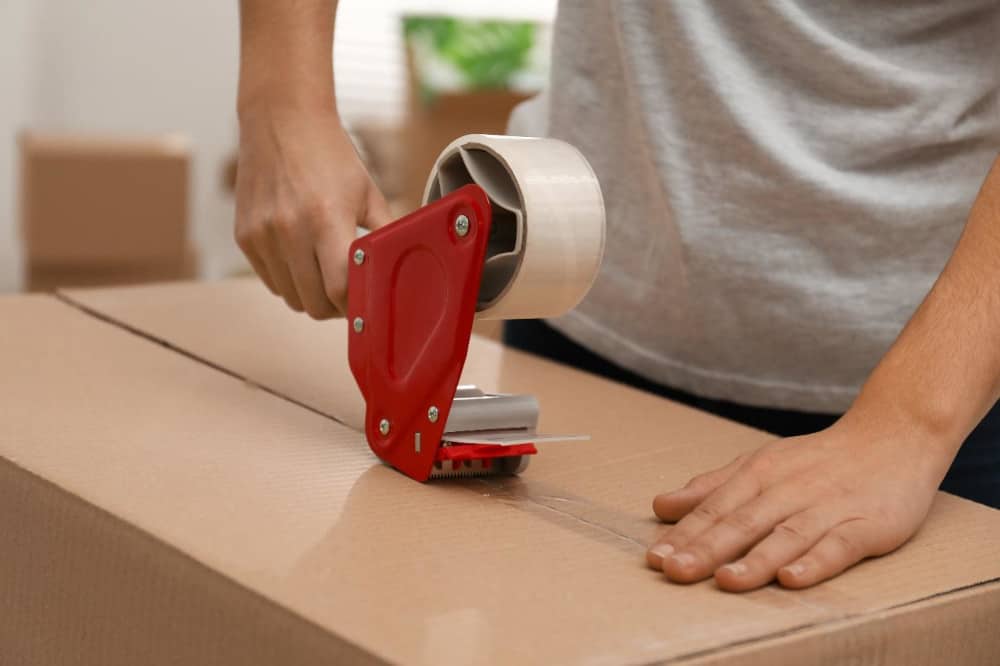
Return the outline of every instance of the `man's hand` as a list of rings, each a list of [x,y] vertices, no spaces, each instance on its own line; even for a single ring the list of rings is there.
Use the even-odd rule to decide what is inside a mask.
[[[347,252],[359,226],[375,229],[391,219],[384,198],[370,179],[338,117],[331,64],[336,0],[299,0],[290,3],[267,0],[240,0],[240,77],[237,105],[240,121],[240,142],[236,194],[235,239],[265,284],[297,311],[305,311],[318,320],[344,313],[346,302]]]
[[[655,497],[653,510],[662,521],[680,521],[647,552],[647,562],[674,582],[691,583],[714,575],[719,587],[728,591],[746,591],[778,580],[784,587],[803,588],[832,577],[865,558],[889,553],[907,541],[922,523],[952,455],[946,450],[935,447],[918,431],[879,432],[881,425],[848,415],[832,427],[817,434],[773,441],[751,455],[740,457],[728,465],[692,479],[683,489]]]
[[[241,120],[239,159],[236,193],[236,240],[265,284],[297,311],[304,311],[318,320],[333,317],[345,311],[348,247],[356,236],[356,226],[374,229],[391,221],[386,202],[370,178],[334,112],[283,110],[246,114]]]
[[[889,553],[910,538],[925,518],[933,496],[963,441],[1000,396],[1000,158],[983,184],[955,251],[930,293],[866,382],[854,404],[834,426],[816,434],[772,442],[751,455],[692,480],[684,489],[654,498],[654,511],[663,521],[680,521],[647,554],[648,563],[676,582],[693,582],[714,575],[721,589],[745,591],[777,579],[784,587],[801,588],[831,578],[864,558]]]

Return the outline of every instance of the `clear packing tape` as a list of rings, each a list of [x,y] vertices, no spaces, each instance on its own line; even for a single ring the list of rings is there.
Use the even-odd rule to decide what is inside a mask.
[[[605,241],[605,210],[598,180],[584,156],[574,147],[556,139],[484,135],[467,135],[453,141],[439,156],[425,190],[425,205],[471,182],[485,190],[492,207],[492,225],[477,306],[477,319],[547,318],[561,315],[575,307],[585,296],[599,272]]]

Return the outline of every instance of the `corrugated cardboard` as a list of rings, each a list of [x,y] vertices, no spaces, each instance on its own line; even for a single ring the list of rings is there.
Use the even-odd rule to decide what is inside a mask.
[[[0,368],[0,423],[0,548],[16,555],[0,564],[0,588],[15,592],[0,598],[0,645],[15,663],[331,663],[367,659],[413,663],[718,663],[995,664],[1000,657],[1000,639],[991,628],[1000,606],[1000,512],[941,494],[924,529],[897,554],[861,565],[831,583],[797,593],[773,587],[742,595],[721,594],[711,583],[675,587],[642,565],[644,547],[661,528],[648,513],[651,495],[764,440],[763,434],[479,340],[473,344],[467,376],[488,388],[534,391],[542,399],[544,428],[590,432],[595,440],[546,448],[523,477],[420,485],[374,461],[360,434],[337,422],[358,423],[360,406],[345,365],[345,322],[320,324],[289,312],[252,280],[205,285],[182,285],[69,293],[64,303],[41,297],[0,300]]]
[[[190,147],[184,137],[174,135],[128,138],[26,132],[20,136],[21,162],[21,228],[27,265],[51,271],[118,270],[137,265],[181,266],[187,252]]]
[[[243,580],[269,581],[265,586],[284,587],[296,563],[286,556],[309,551],[336,522],[352,469],[359,474],[372,462],[351,433],[325,420],[44,296],[0,298],[0,546],[0,665],[271,664],[364,663],[375,659],[239,583]],[[241,550],[252,556],[241,571],[222,574],[218,568]],[[287,458],[310,472],[291,483],[281,462]]]

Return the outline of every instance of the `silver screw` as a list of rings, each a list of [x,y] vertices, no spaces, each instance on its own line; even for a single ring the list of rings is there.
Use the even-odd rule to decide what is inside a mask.
[[[469,231],[470,225],[468,217],[466,215],[462,214],[455,219],[454,226],[455,232],[459,237],[463,237],[467,235]]]
[[[360,317],[356,317],[353,321],[353,328],[355,332],[360,333],[363,331],[364,325],[364,320]]]
[[[390,423],[388,419],[382,418],[379,424],[379,432],[384,436],[388,435],[390,431]]]
[[[431,406],[428,410],[427,416],[429,421],[432,423],[437,423],[439,416],[439,409],[435,406]]]
[[[355,250],[353,256],[353,260],[356,265],[361,265],[364,261],[366,256],[364,250],[360,248]]]

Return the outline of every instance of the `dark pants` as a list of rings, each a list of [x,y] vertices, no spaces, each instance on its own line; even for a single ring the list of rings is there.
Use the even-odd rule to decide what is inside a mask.
[[[840,415],[834,414],[814,413],[755,407],[700,397],[652,382],[611,362],[575,343],[540,320],[516,320],[505,323],[504,340],[506,344],[667,398],[780,436],[795,436],[819,431],[834,423]],[[1000,402],[967,438],[941,486],[942,490],[1000,509]]]

